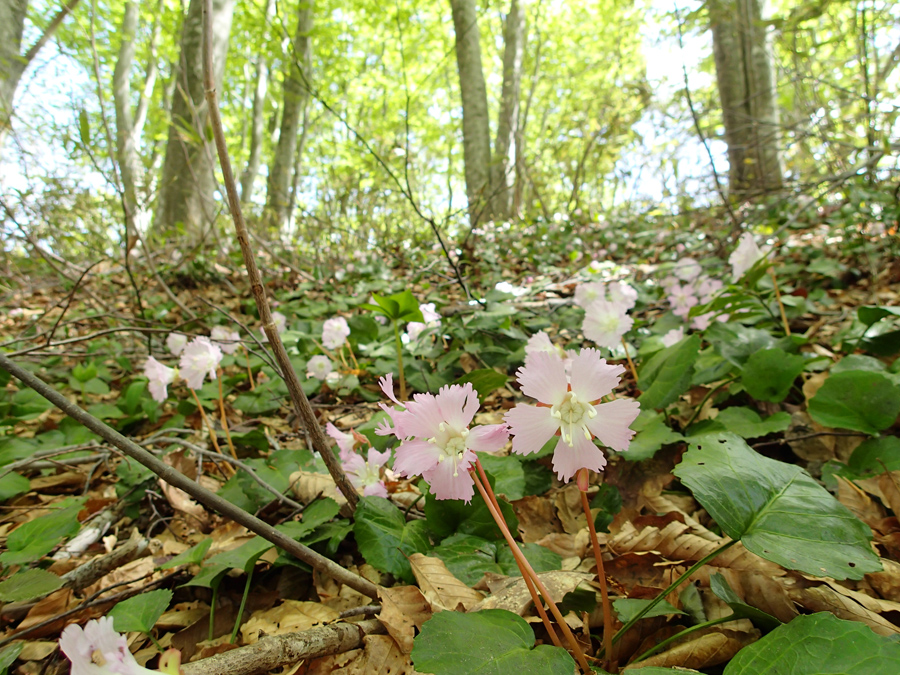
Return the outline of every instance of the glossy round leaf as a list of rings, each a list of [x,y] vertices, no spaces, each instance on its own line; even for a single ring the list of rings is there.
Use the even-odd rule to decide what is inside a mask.
[[[892,425],[900,412],[900,388],[884,375],[872,371],[854,370],[835,373],[830,376],[809,402],[809,414],[818,423],[826,427],[855,430],[874,435]]]
[[[745,388],[750,395],[757,400],[773,402],[781,402],[786,398],[793,383],[803,370],[805,359],[801,356],[788,353],[781,349],[771,348],[755,352],[748,359],[743,368],[742,380]]]

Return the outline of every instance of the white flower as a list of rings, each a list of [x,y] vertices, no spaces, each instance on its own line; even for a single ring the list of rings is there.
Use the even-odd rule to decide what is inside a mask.
[[[114,631],[112,617],[102,617],[101,619],[89,621],[83,629],[77,624],[71,624],[64,629],[59,640],[60,649],[72,662],[71,675],[159,675],[158,672],[141,667],[128,649],[126,637]],[[98,651],[104,662],[103,666],[93,663],[93,654]]]
[[[240,337],[238,332],[230,330],[223,326],[214,326],[211,331],[211,340],[215,342],[225,354],[234,354],[239,346]]]
[[[163,403],[167,397],[167,386],[173,382],[176,374],[175,369],[166,366],[151,356],[145,361],[144,371],[144,375],[149,379],[148,388],[153,399],[159,403]]]
[[[435,322],[440,323],[441,319],[441,315],[436,310],[435,303],[424,303],[419,305],[419,308],[423,315],[426,325]]]
[[[662,338],[662,342],[665,347],[669,347],[681,341],[684,337],[684,331],[683,327],[678,327],[680,328],[669,330]]]
[[[610,300],[624,306],[628,309],[633,308],[637,300],[638,295],[636,290],[628,284],[624,282],[612,282],[609,286],[609,294]]]
[[[327,356],[321,355],[311,357],[307,364],[308,371],[307,374],[308,377],[313,377],[322,381],[333,371],[333,365],[331,361]]]
[[[585,310],[592,302],[598,300],[606,300],[606,293],[605,284],[601,282],[590,282],[581,284],[575,288],[574,303]]]
[[[687,257],[689,258],[683,258],[677,261],[673,269],[673,273],[680,279],[684,281],[690,281],[697,277],[701,273],[702,269],[699,264],[694,259]]]
[[[287,325],[287,317],[282,313],[278,311],[272,311],[272,319],[275,326],[276,330],[279,335],[286,331]]]
[[[633,319],[626,314],[627,310],[623,305],[606,300],[596,300],[585,309],[585,316],[582,331],[586,337],[602,347],[612,348],[618,345],[624,334],[628,332],[633,325]]]
[[[182,334],[173,332],[169,334],[166,340],[166,346],[173,355],[179,356],[187,343],[188,339],[187,336]]]
[[[419,304],[419,308],[423,315],[425,322],[408,322],[406,329],[410,341],[416,341],[422,332],[427,328],[433,328],[441,325],[441,315],[436,312],[434,303]]]
[[[324,321],[322,336],[322,344],[327,349],[335,349],[341,346],[350,333],[350,329],[345,318],[338,316]]]
[[[221,349],[204,336],[199,336],[190,342],[183,350],[180,361],[180,373],[191,389],[201,389],[207,373],[212,381],[216,379],[216,369],[223,356]]]
[[[746,272],[749,269],[764,257],[764,252],[758,247],[751,233],[745,232],[740,238],[736,248],[729,257],[728,261],[733,270],[733,281],[737,282]]]

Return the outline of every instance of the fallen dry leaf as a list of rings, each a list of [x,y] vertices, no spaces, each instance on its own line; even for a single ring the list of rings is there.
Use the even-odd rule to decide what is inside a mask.
[[[900,633],[900,628],[889,622],[877,613],[867,609],[854,599],[836,591],[827,585],[805,588],[795,588],[790,591],[791,598],[810,612],[828,611],[843,619],[862,622],[867,625],[876,633],[883,636],[890,636]]]
[[[413,648],[414,628],[421,629],[423,623],[432,616],[432,608],[418,587],[412,586],[402,586],[391,588],[381,588],[378,593],[382,603],[382,609],[378,617],[404,654],[410,654]]]
[[[549,498],[533,495],[511,502],[519,522],[518,529],[522,536],[523,543],[534,543],[549,535],[562,533],[563,526],[556,513],[556,508]]]
[[[892,560],[881,558],[880,561],[882,565],[883,571],[874,573],[867,574],[865,578],[874,590],[880,594],[882,598],[888,599],[896,602],[900,602],[900,564]]]
[[[522,577],[503,577],[499,575],[487,576],[487,582],[492,594],[477,606],[477,610],[488,609],[504,609],[523,616],[527,613],[533,601],[529,591]],[[589,582],[595,578],[594,574],[582,572],[557,570],[537,574],[537,576],[546,587],[548,592],[555,603],[560,603],[565,595],[575,590],[580,584]]]
[[[252,644],[258,641],[262,635],[279,635],[307,630],[317,625],[325,624],[339,619],[340,613],[320,603],[291,600],[284,600],[281,604],[270,609],[256,612],[241,626],[240,630],[244,644]]]
[[[722,629],[699,635],[694,633],[684,642],[678,643],[666,651],[651,656],[640,662],[626,666],[623,672],[629,672],[652,666],[667,668],[676,667],[696,669],[708,668],[728,661],[742,648],[756,641],[760,635],[759,631],[745,632]]]
[[[835,476],[838,486],[837,499],[857,517],[873,529],[878,529],[878,524],[885,516],[885,510],[864,491],[852,482],[841,476]]]
[[[460,606],[468,611],[482,600],[483,595],[465,584],[454,576],[447,568],[443,561],[435,557],[431,557],[418,553],[414,553],[409,558],[413,573],[423,593],[435,611],[444,610],[450,610],[455,611]]]
[[[364,638],[365,648],[314,660],[307,668],[297,671],[303,675],[419,675],[413,666],[409,654],[404,654],[390,636],[378,635],[368,635]]]

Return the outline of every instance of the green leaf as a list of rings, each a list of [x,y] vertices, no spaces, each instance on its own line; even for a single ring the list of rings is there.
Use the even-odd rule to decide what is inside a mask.
[[[710,588],[712,592],[727,604],[732,610],[734,619],[746,618],[752,621],[754,625],[766,632],[773,630],[782,624],[778,619],[761,610],[744,603],[730,587],[724,577],[720,573],[715,573],[710,576]]]
[[[11,498],[29,491],[30,489],[30,481],[22,475],[15,473],[10,473],[0,477],[0,502],[3,502]]]
[[[604,483],[599,486],[599,489],[592,499],[590,505],[591,509],[599,508],[600,509],[595,518],[595,527],[598,532],[609,532],[608,527],[612,522],[616,514],[620,512],[623,504],[621,494],[618,488],[608,483]]]
[[[763,420],[755,410],[745,407],[729,407],[719,412],[714,421],[723,429],[737,434],[743,438],[755,438],[786,430],[790,426],[791,416],[786,412],[778,412]]]
[[[124,417],[125,413],[121,409],[114,405],[107,403],[99,403],[89,407],[88,412],[99,419],[105,420],[108,419],[118,419]]]
[[[267,551],[275,547],[272,543],[262,537],[256,536],[234,549],[214,555],[207,561],[206,565],[220,565],[230,569],[239,569],[249,574],[260,557]]]
[[[894,424],[900,411],[900,389],[884,375],[869,371],[856,370],[831,374],[826,381],[809,402],[808,409],[810,416],[818,423],[825,427],[855,430],[874,435]]]
[[[293,539],[298,540],[306,536],[316,528],[337,516],[340,508],[339,504],[331,498],[322,498],[309,505],[303,512],[301,522],[290,521],[277,526],[275,528]]]
[[[217,588],[223,578],[230,568],[224,565],[211,564],[207,564],[190,580],[182,586],[195,586],[207,588]]]
[[[490,368],[484,369],[474,370],[464,375],[456,380],[456,384],[462,385],[470,382],[476,391],[481,402],[495,390],[505,385],[509,378],[508,376]]]
[[[169,606],[174,593],[168,589],[160,589],[143,593],[118,603],[108,614],[113,617],[115,630],[119,632],[129,632],[134,631],[148,633],[152,630],[156,622]]]
[[[417,552],[423,553],[428,551],[431,547],[425,531],[426,526],[424,521],[413,521],[408,524],[400,509],[383,497],[364,497],[360,499],[355,514],[354,533],[360,553],[366,561],[377,569],[393,574],[412,584],[415,580],[407,556]]]
[[[679,433],[672,430],[666,423],[664,414],[651,410],[642,409],[631,428],[636,431],[636,436],[631,441],[627,451],[622,453],[621,457],[629,461],[639,461],[650,458],[665,445],[681,441],[684,437]]]
[[[161,569],[171,569],[181,565],[198,564],[202,562],[212,543],[212,537],[206,537],[197,544],[170,559],[158,567]]]
[[[860,341],[859,346],[872,353],[881,356],[890,356],[900,351],[900,330],[892,330],[865,337]]]
[[[713,345],[721,356],[736,366],[743,366],[749,357],[761,350],[776,346],[777,341],[769,332],[758,329],[749,328],[737,323],[725,323],[715,322],[704,334],[705,338]]]
[[[366,302],[360,306],[367,309],[373,309],[373,311],[378,311],[392,321],[397,321],[400,317],[400,306],[398,302],[391,298],[378,295],[373,293],[372,297],[377,305],[377,309]]]
[[[32,389],[22,389],[14,394],[12,398],[13,405],[9,414],[13,417],[25,421],[36,418],[45,411],[52,407],[51,403],[45,399]]]
[[[81,109],[79,112],[79,131],[81,142],[86,147],[90,145],[90,129],[88,115],[85,109]]]
[[[859,321],[866,326],[870,326],[884,318],[890,316],[900,316],[900,307],[878,306],[867,305],[859,307],[857,311]]]
[[[487,453],[479,453],[479,458],[484,468],[497,480],[494,489],[496,493],[505,495],[508,500],[514,501],[525,496],[525,473],[522,462],[513,456],[498,457]]]
[[[18,657],[25,645],[25,641],[18,641],[8,646],[0,652],[0,675],[6,675],[9,667]]]
[[[424,317],[419,307],[419,303],[408,289],[392,295],[387,299],[397,303],[399,310],[398,319],[408,322],[417,322],[424,323]]]
[[[893,436],[888,436],[872,439],[867,439],[854,450],[847,462],[848,468],[862,478],[880,475],[886,471],[900,470],[900,438]]]
[[[681,463],[672,471],[691,491],[727,535],[733,539],[740,539],[746,548],[759,556],[791,569],[818,576],[829,576],[836,579],[861,579],[866,573],[881,570],[878,558],[871,550],[871,531],[801,468],[764,457],[756,453],[738,435],[724,433],[705,436],[691,444]]]
[[[63,581],[59,576],[42,569],[27,569],[20,572],[0,583],[0,599],[4,602],[17,602],[26,601],[45,596],[63,586]]]
[[[471,586],[478,582],[484,574],[488,572],[510,576],[521,576],[512,553],[507,546],[478,537],[462,534],[455,534],[445,539],[441,544],[434,548],[431,554],[442,559],[451,573],[466,584]],[[537,544],[524,544],[520,546],[525,556],[536,572],[542,572],[560,569],[561,557],[557,553]]]
[[[412,658],[416,670],[437,675],[521,675],[525,673],[539,673],[543,675],[572,675],[576,667],[574,660],[564,649],[546,645],[535,647],[534,633],[528,623],[517,615],[505,610],[489,609],[473,613],[440,612],[424,623],[421,631],[415,640]]]
[[[900,643],[891,638],[878,635],[861,622],[841,620],[826,611],[814,614],[798,616],[788,623],[777,628],[763,638],[739,651],[725,668],[724,675],[896,675],[900,661]]]
[[[0,555],[0,561],[5,565],[27,564],[37,561],[52,550],[65,538],[77,533],[79,529],[78,515],[83,500],[79,499],[74,505],[64,507],[23,524],[14,530],[7,539],[7,551]]]
[[[623,598],[613,601],[613,607],[620,620],[624,623],[629,621],[653,600],[647,599],[635,599]],[[641,618],[649,618],[674,614],[684,614],[686,613],[676,608],[668,602],[663,600],[656,605],[646,614]]]
[[[503,537],[484,501],[478,497],[468,504],[458,500],[437,500],[431,491],[422,489],[426,496],[424,510],[428,527],[437,537],[441,539],[457,532],[476,536],[491,540],[499,539]],[[506,499],[497,497],[505,520],[511,532],[517,532],[518,522],[512,507]],[[496,490],[496,482],[493,476],[487,471],[492,487]]]
[[[699,336],[692,335],[654,355],[642,368],[639,375],[639,388],[644,392],[639,398],[642,408],[661,409],[671,404],[688,389],[693,372],[693,366],[698,357],[701,340]]]
[[[774,348],[757,351],[750,356],[743,368],[742,381],[747,392],[757,400],[773,402],[782,402],[787,396],[791,387],[804,368],[805,360],[802,356],[790,354],[781,349]]]

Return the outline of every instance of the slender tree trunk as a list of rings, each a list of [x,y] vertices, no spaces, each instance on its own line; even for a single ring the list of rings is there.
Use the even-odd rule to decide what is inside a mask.
[[[0,0],[0,151],[11,126],[15,94],[22,76],[29,65],[69,13],[75,8],[80,0],[70,0],[58,11],[37,40],[23,56],[21,52],[24,28],[28,7],[28,0]]]
[[[126,251],[130,250],[136,237],[135,217],[137,209],[137,187],[140,165],[138,159],[131,106],[130,76],[135,54],[134,41],[138,20],[138,7],[135,2],[128,0],[125,4],[121,35],[122,40],[113,76],[113,95],[116,119],[117,160],[119,165],[123,188],[127,247]]]
[[[775,77],[766,27],[762,21],[762,0],[714,0],[710,6],[715,64],[730,167],[729,191],[733,196],[740,197],[779,190],[783,185],[783,166],[780,152],[779,119],[775,87]]]
[[[296,33],[293,42],[293,49],[289,59],[290,66],[285,74],[283,104],[280,132],[268,180],[266,212],[269,224],[280,232],[287,223],[290,215],[290,187],[299,127],[309,98],[309,88],[311,80],[311,33],[313,26],[313,0],[301,0]]]
[[[309,132],[310,121],[309,120],[309,110],[308,105],[304,110],[301,130],[292,175],[290,197],[290,201],[288,209],[288,222],[293,216],[296,206],[299,188],[298,188],[301,171],[301,164]],[[294,237],[296,233],[296,228],[294,228]]]
[[[512,217],[517,150],[518,128],[522,67],[525,39],[526,19],[518,0],[511,0],[510,9],[505,21],[504,32],[503,81],[496,140],[494,147],[491,183],[494,191],[493,214],[496,219],[508,220]]]
[[[487,209],[491,194],[490,176],[491,150],[486,86],[483,72],[475,0],[450,0],[455,33],[457,63],[463,111],[463,144],[466,186],[470,223],[473,229],[479,222],[490,218]]]
[[[203,86],[201,48],[202,44],[202,0],[191,0],[182,31],[180,65],[172,104],[171,119],[154,226],[157,232],[170,230],[178,223],[182,223],[189,237],[196,238],[205,223],[212,219],[215,183],[213,151],[207,146],[207,109]],[[235,0],[213,0],[213,53],[216,87],[221,88]]]
[[[241,176],[241,202],[249,202],[252,197],[254,183],[259,172],[263,140],[263,134],[265,123],[264,116],[266,97],[268,85],[268,66],[264,57],[260,55],[256,59],[254,79],[254,95],[252,107],[250,148],[247,165]],[[266,22],[267,28],[274,17],[275,7],[275,0],[268,0],[266,11]],[[264,37],[266,41],[270,38],[266,29]]]

